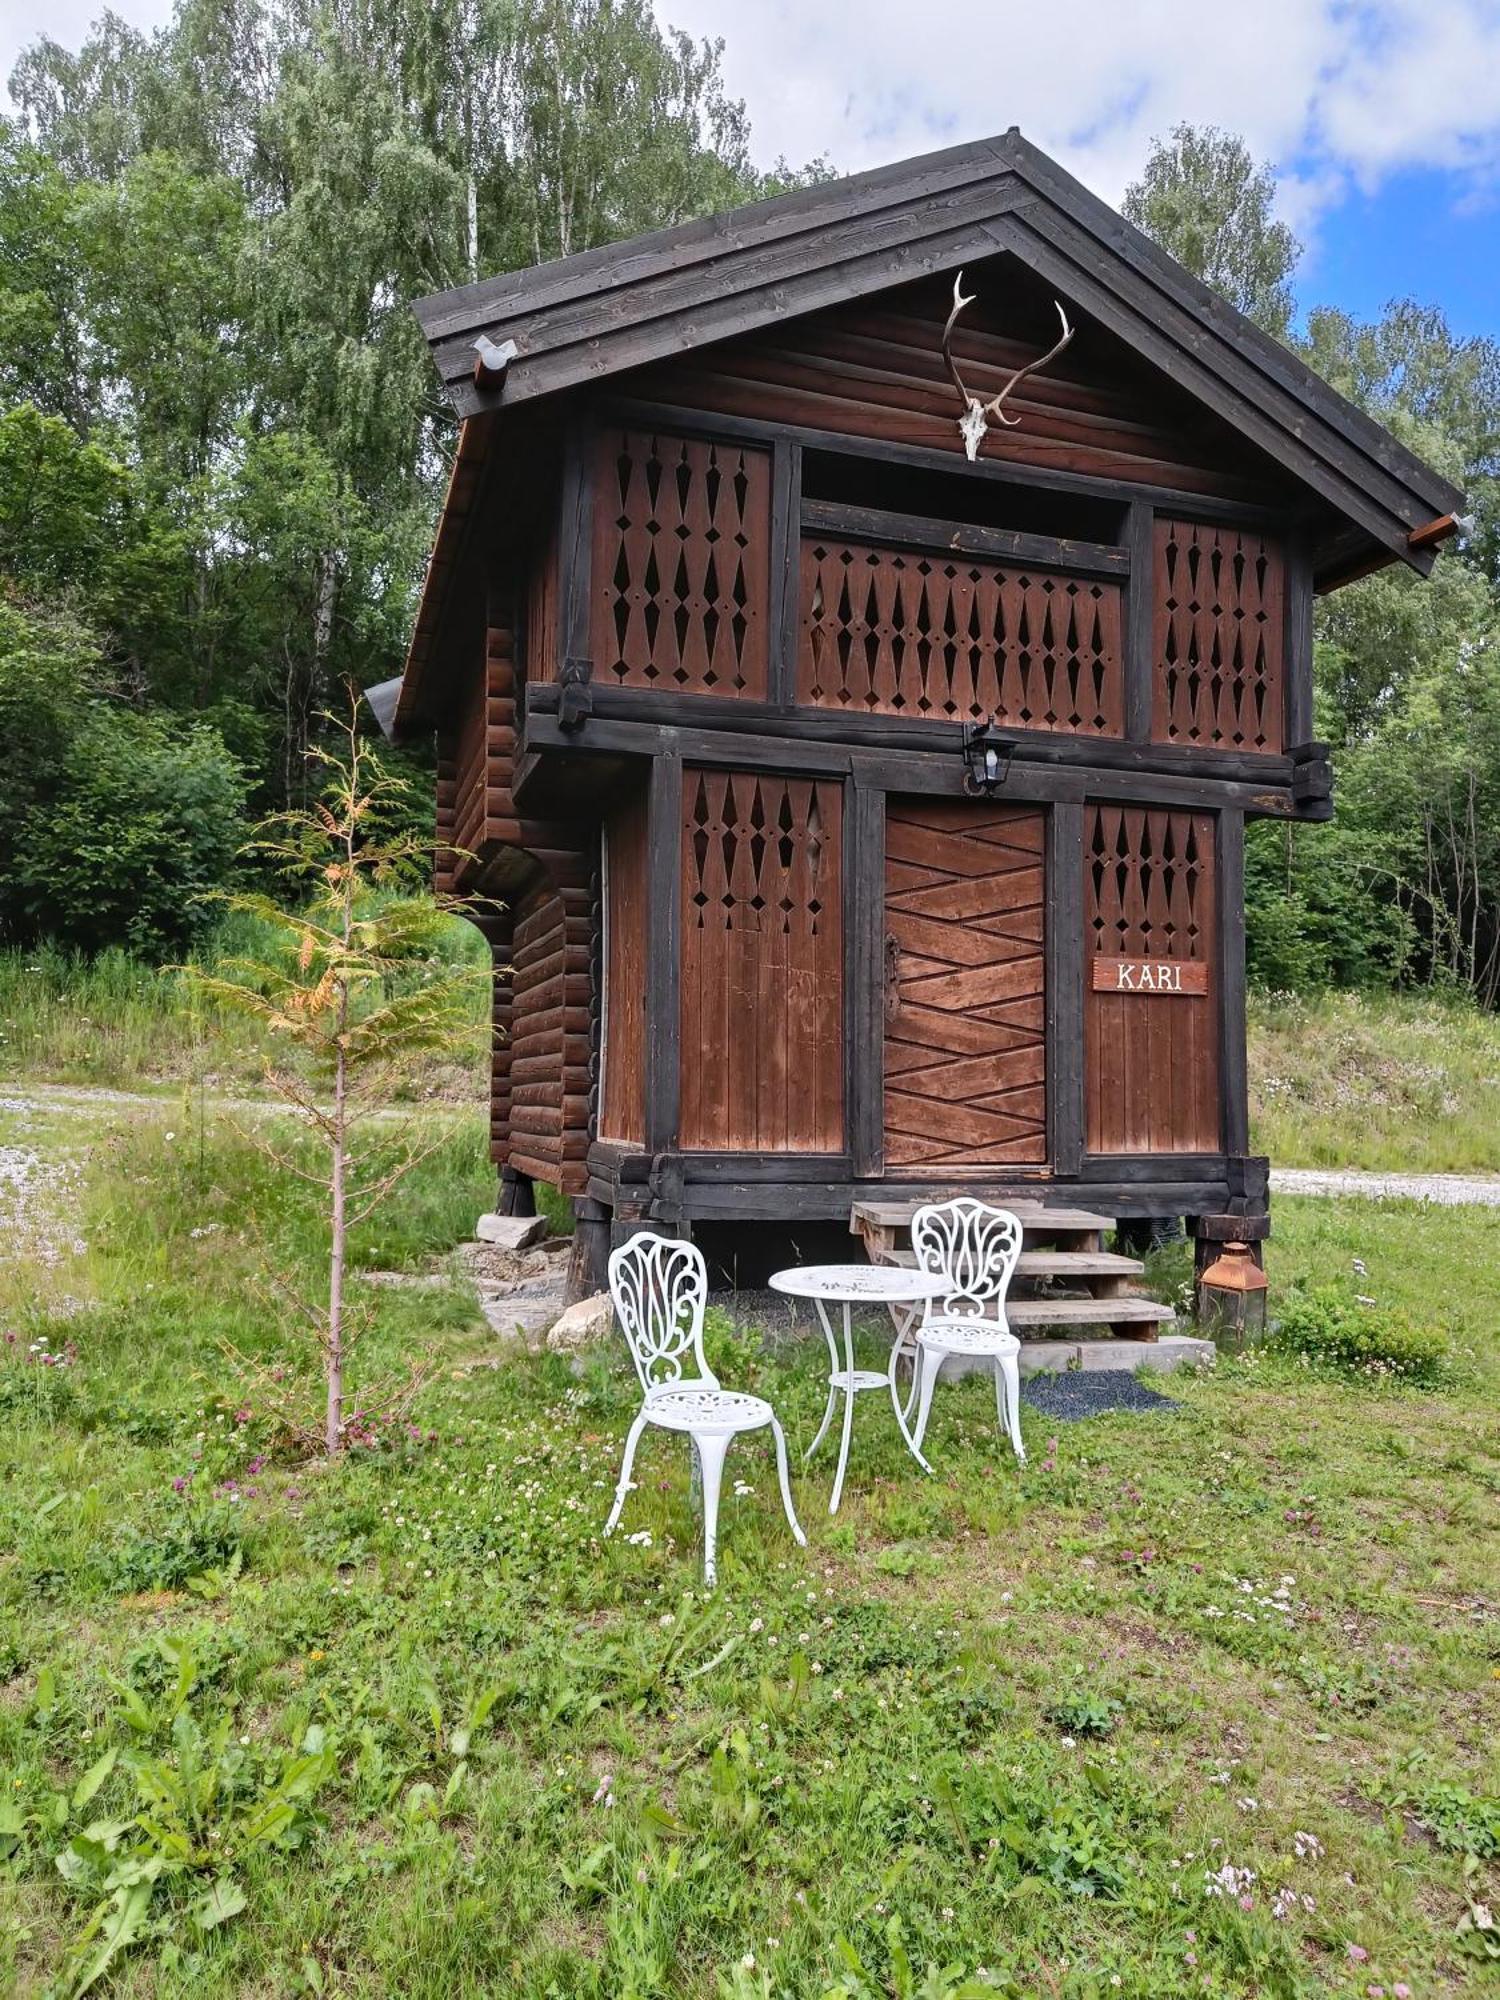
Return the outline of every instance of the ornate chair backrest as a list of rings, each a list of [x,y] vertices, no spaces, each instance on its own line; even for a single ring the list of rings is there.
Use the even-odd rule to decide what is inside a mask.
[[[641,1231],[611,1253],[608,1268],[610,1290],[617,1319],[625,1335],[645,1397],[688,1382],[716,1389],[720,1385],[705,1361],[701,1334],[707,1294],[707,1270],[701,1251],[690,1242]],[[695,1373],[686,1373],[684,1363],[691,1355]]]
[[[911,1224],[911,1239],[920,1270],[943,1278],[950,1289],[926,1302],[924,1320],[940,1317],[994,1319],[1004,1326],[1004,1302],[1022,1246],[1022,1223],[1013,1213],[987,1205],[967,1196],[917,1209]]]

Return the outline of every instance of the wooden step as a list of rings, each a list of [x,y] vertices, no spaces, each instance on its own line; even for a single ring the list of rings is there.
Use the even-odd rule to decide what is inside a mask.
[[[1005,1312],[1012,1330],[1022,1337],[1029,1328],[1052,1330],[1064,1326],[1107,1325],[1124,1337],[1155,1340],[1158,1328],[1175,1323],[1176,1315],[1172,1308],[1136,1295],[1112,1298],[1008,1299]]]
[[[1072,1234],[1111,1231],[1115,1226],[1115,1218],[1080,1209],[1057,1207],[1030,1200],[1013,1200],[1001,1204],[1017,1215],[1028,1232],[1033,1229]],[[907,1229],[918,1208],[927,1204],[916,1200],[897,1201],[861,1200],[851,1206],[851,1228],[858,1230],[864,1223],[881,1230]]]
[[[1084,1284],[1098,1280],[1118,1281],[1143,1278],[1145,1268],[1142,1261],[1115,1253],[1048,1249],[1023,1250],[1017,1263],[1015,1276],[1019,1279],[1056,1279]],[[883,1262],[909,1268],[916,1268],[916,1254],[907,1248],[887,1252]]]

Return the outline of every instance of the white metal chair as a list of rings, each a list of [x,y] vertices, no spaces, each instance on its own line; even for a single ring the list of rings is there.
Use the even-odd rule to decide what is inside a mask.
[[[770,1402],[748,1394],[724,1390],[705,1361],[702,1338],[708,1276],[701,1251],[691,1243],[641,1231],[610,1254],[608,1272],[615,1314],[628,1343],[644,1395],[644,1402],[627,1435],[619,1484],[604,1532],[607,1537],[616,1527],[628,1490],[638,1441],[648,1423],[691,1436],[702,1486],[705,1580],[710,1587],[716,1582],[717,1521],[724,1457],[734,1435],[769,1427],[773,1435],[783,1507],[797,1543],[805,1546],[806,1538],[793,1509],[784,1434]],[[690,1358],[696,1373],[684,1374],[684,1363]]]
[[[916,1420],[909,1439],[915,1456],[927,1471],[933,1471],[922,1450],[935,1385],[943,1364],[954,1355],[986,1357],[993,1361],[999,1424],[1008,1434],[1018,1460],[1026,1460],[1019,1419],[1019,1341],[1009,1330],[1004,1303],[1022,1247],[1023,1225],[1015,1215],[967,1196],[919,1208],[911,1221],[911,1239],[919,1269],[943,1279],[947,1288],[925,1304],[921,1319],[909,1336],[915,1345],[910,1407],[915,1404]],[[899,1338],[891,1353],[890,1382],[893,1401],[897,1400],[896,1363],[905,1342]]]

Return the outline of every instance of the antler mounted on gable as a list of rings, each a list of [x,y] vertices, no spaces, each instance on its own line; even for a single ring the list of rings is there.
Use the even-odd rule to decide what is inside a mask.
[[[1012,373],[996,395],[983,403],[965,386],[952,351],[952,334],[960,313],[977,295],[964,295],[961,290],[963,274],[961,270],[955,279],[953,304],[943,330],[941,345],[944,359],[956,388],[965,406],[958,425],[968,459],[973,462],[991,423],[1012,427],[1020,422],[1019,417],[1006,414],[1002,407],[1007,397],[1024,379],[1056,358],[1070,343],[1074,332],[1060,303],[1054,300],[1063,328],[1062,337],[1043,355]]]

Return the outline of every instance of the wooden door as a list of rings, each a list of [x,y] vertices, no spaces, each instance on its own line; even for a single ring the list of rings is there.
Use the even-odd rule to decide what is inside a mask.
[[[1085,818],[1085,950],[1094,965],[1153,967],[1156,982],[1121,991],[1110,972],[1103,987],[1092,977],[1086,995],[1086,1147],[1089,1154],[1214,1153],[1220,1148],[1218,954],[1213,816],[1101,803],[1087,808]]]
[[[841,859],[842,785],[777,774],[687,769],[684,787],[680,1028],[681,1067],[680,1142],[684,1150],[836,1154],[843,1147],[843,945]]]
[[[940,1167],[946,1170],[1046,1162],[1044,867],[1045,814],[1041,809],[964,801],[891,799],[886,828],[886,1000],[884,1042],[885,1171]]]

